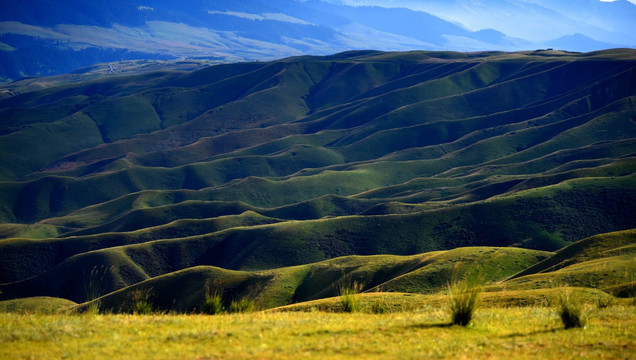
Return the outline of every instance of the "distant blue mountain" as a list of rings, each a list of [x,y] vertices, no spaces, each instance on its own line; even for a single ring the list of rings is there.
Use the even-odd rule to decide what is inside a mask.
[[[514,51],[548,46],[567,50],[586,51],[629,45],[630,35],[603,28],[609,7],[597,5],[602,18],[591,24],[580,25],[580,30],[547,42],[539,42],[512,36],[504,31],[505,25],[471,31],[457,24],[470,5],[476,13],[496,9],[493,0],[485,0],[479,4],[464,0],[414,2],[410,0],[397,0],[391,3],[409,5],[416,4],[431,12],[373,6],[346,6],[335,0],[190,0],[186,1],[164,0],[122,0],[100,1],[72,0],[22,0],[3,4],[0,22],[0,82],[13,80],[25,76],[49,75],[66,72],[98,62],[111,62],[136,58],[160,59],[203,58],[223,62],[250,60],[266,60],[304,54],[323,55],[348,50],[370,49],[385,50],[409,50],[413,49],[469,51],[488,50]],[[512,14],[530,9],[538,16],[537,20],[529,17],[527,21],[538,26],[551,21],[564,10],[563,5],[550,5],[547,1],[537,0],[532,4],[518,0],[509,0],[499,6]],[[629,15],[636,7],[622,0],[613,5]],[[589,17],[591,9],[571,8],[571,17]],[[441,9],[456,14],[457,19],[443,19],[432,14],[439,13]],[[590,33],[606,38],[614,36],[618,42],[594,39]],[[625,27],[625,16],[618,16],[616,26]],[[567,29],[579,26],[577,21],[568,19]]]
[[[606,48],[611,48],[613,44],[605,42],[597,41],[586,36],[578,33],[575,34],[564,36],[553,40],[546,43],[549,47],[553,48],[562,49],[570,49],[573,51],[584,52],[588,52]]]

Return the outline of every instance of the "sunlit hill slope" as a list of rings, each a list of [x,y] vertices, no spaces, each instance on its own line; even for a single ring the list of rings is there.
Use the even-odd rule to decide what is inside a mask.
[[[200,278],[231,275],[238,287],[250,286],[239,278],[288,276],[298,282],[317,268],[304,266],[342,256],[387,254],[406,256],[475,246],[524,248],[523,259],[505,275],[512,276],[567,245],[592,235],[636,228],[636,51],[618,49],[584,54],[548,50],[516,53],[384,52],[350,52],[324,57],[297,57],[277,61],[217,65],[190,72],[169,64],[160,70],[119,75],[75,75],[29,85],[17,83],[1,88],[0,101],[0,283],[4,298],[47,295],[85,302],[84,281],[94,268],[108,269],[109,279],[103,290],[110,293],[153,279],[163,282],[176,278],[201,284]],[[334,295],[326,286],[296,291],[283,300],[271,300],[271,306]],[[422,258],[378,259],[392,263],[397,275]],[[292,268],[281,273],[253,273]],[[182,309],[192,308],[184,297]]]

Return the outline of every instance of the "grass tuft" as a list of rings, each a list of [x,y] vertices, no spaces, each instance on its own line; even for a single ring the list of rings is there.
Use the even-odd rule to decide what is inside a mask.
[[[241,298],[233,300],[230,304],[228,311],[231,313],[244,313],[251,312],[255,310],[255,305],[254,300],[246,296],[241,297]]]
[[[340,287],[340,304],[343,312],[352,313],[360,311],[360,304],[356,295],[359,294],[362,289],[362,285],[353,280],[353,282],[347,281],[343,281]]]
[[[210,315],[215,315],[223,313],[225,311],[225,307],[223,302],[222,295],[221,296],[222,291],[215,286],[214,290],[211,289],[209,282],[205,285],[205,299],[201,307],[202,313]]]
[[[133,314],[138,315],[149,315],[155,313],[154,305],[151,300],[151,289],[138,289],[133,293],[132,302],[132,310]]]
[[[216,293],[207,294],[201,309],[204,314],[213,315],[222,314],[225,310],[225,306],[224,306],[222,297]]]
[[[466,326],[470,324],[474,313],[478,304],[478,298],[482,288],[479,286],[470,285],[466,279],[459,281],[456,280],[448,285],[449,297],[449,310],[451,317],[451,323],[454,325]]]
[[[583,302],[575,292],[569,289],[566,289],[557,296],[557,312],[563,324],[566,329],[575,328],[581,328],[585,326],[586,321],[583,309]]]
[[[386,301],[384,300],[375,300],[371,305],[371,312],[374,314],[381,314],[388,313],[389,311],[389,307]]]
[[[607,308],[612,305],[613,305],[614,301],[614,297],[608,296],[603,296],[597,295],[596,302],[597,308],[599,309],[603,309]]]
[[[91,271],[85,286],[86,296],[85,300],[88,304],[85,313],[88,314],[100,314],[101,302],[97,299],[105,293],[106,276],[109,270],[112,270],[112,265],[109,269],[103,266],[98,267],[96,265]]]

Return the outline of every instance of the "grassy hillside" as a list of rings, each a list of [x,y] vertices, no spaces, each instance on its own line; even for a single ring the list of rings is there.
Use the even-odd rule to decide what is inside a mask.
[[[597,288],[616,296],[625,297],[631,297],[636,296],[636,264],[634,260],[636,252],[636,233],[633,229],[625,231],[603,234],[584,239],[558,251],[555,255],[530,267],[511,278],[504,283],[506,288],[517,289],[531,289],[539,287],[544,287],[551,283],[557,286],[569,285],[573,286]]]
[[[612,301],[613,296],[624,297],[635,296],[634,230],[629,230],[586,238],[555,253],[551,253],[515,248],[494,248],[490,247],[464,248],[426,253],[412,256],[394,256],[383,255],[343,257],[305,265],[262,271],[235,272],[207,266],[191,268],[160,276],[99,298],[100,306],[106,309],[126,310],[134,294],[141,289],[151,289],[156,307],[179,311],[196,311],[201,305],[210,286],[229,304],[232,300],[246,296],[254,300],[259,309],[278,308],[282,310],[308,310],[312,308],[333,311],[341,311],[338,298],[343,288],[356,285],[364,295],[362,305],[370,309],[373,303],[380,301],[396,309],[416,309],[421,303],[440,307],[444,304],[448,284],[454,279],[468,279],[484,286],[485,293],[481,297],[482,306],[544,306],[552,302],[563,287],[575,286],[580,289],[582,298],[589,302]],[[565,258],[570,265],[548,271],[536,272],[545,265],[554,263]],[[430,295],[425,298],[410,294]],[[587,256],[566,255],[577,253]]]
[[[8,300],[4,301],[0,301],[0,313],[16,313],[31,314],[35,313],[42,314],[53,314],[66,311],[71,307],[77,306],[78,304],[66,299],[45,297],[32,297],[32,298]]]
[[[356,281],[364,290],[375,291],[379,288],[393,291],[431,293],[443,289],[456,263],[466,263],[456,270],[462,275],[469,268],[479,267],[481,262],[492,263],[495,268],[483,267],[485,281],[502,280],[547,257],[546,252],[509,248],[467,248],[409,256],[384,255],[343,257],[305,265],[258,271],[236,271],[208,266],[198,266],[194,263],[185,263],[186,251],[192,256],[198,249],[190,244],[181,249],[181,263],[170,262],[170,251],[161,254],[146,248],[117,248],[93,252],[73,257],[35,277],[1,287],[5,297],[30,297],[45,294],[81,302],[86,301],[92,282],[98,281],[100,295],[110,294],[101,300],[104,307],[121,310],[130,300],[131,294],[138,289],[152,289],[158,307],[180,311],[191,311],[201,305],[205,296],[206,284],[213,284],[225,297],[227,302],[243,293],[255,298],[258,304],[266,309],[291,303],[338,295],[341,287]]]
[[[525,270],[509,286],[520,291],[553,278],[582,286],[600,287],[614,294],[630,293],[629,281],[604,280],[632,270],[630,254],[601,255],[611,266],[572,251],[567,245],[594,235],[636,228],[636,51],[625,49],[589,53],[543,52],[491,53],[412,52],[406,53],[350,52],[324,57],[298,57],[269,62],[227,64],[200,68],[177,67],[79,78],[75,75],[20,84],[0,98],[0,281],[4,297],[53,296],[85,302],[87,275],[99,268],[105,278],[101,295],[112,292],[112,305],[144,282],[159,290],[182,283],[184,296],[174,300],[177,309],[191,311],[203,295],[204,279],[219,271],[235,281],[228,297],[252,287],[265,293],[260,305],[269,307],[334,295],[333,287],[306,282],[305,277],[326,282],[339,279],[333,272],[318,272],[319,264],[338,257],[372,255],[407,256],[439,251],[426,266],[412,268],[395,259],[361,272],[366,289],[425,292],[439,291],[455,257],[504,269],[505,275],[485,278],[492,282]],[[560,252],[543,263],[535,251]],[[157,300],[167,309],[173,300],[162,296]],[[482,252],[481,247],[497,248],[493,254]],[[502,262],[503,253],[519,262]],[[559,271],[571,268],[571,276]]]
[[[340,257],[315,263],[266,270],[236,271],[208,265],[197,266],[169,263],[170,252],[162,254],[144,249],[115,248],[92,252],[70,258],[46,272],[26,280],[0,286],[4,298],[18,298],[0,303],[7,309],[39,309],[47,300],[36,296],[51,296],[80,303],[92,300],[102,311],[132,312],[136,294],[144,293],[157,311],[200,312],[208,294],[218,294],[226,306],[237,299],[249,298],[257,308],[302,311],[313,308],[328,311],[341,311],[338,297],[345,288],[355,288],[363,294],[361,304],[370,311],[371,306],[379,301],[396,310],[413,309],[424,304],[441,307],[445,301],[447,286],[451,281],[465,279],[481,285],[485,291],[481,296],[482,306],[546,306],[565,287],[577,287],[586,301],[618,302],[615,297],[633,297],[636,283],[634,261],[635,229],[585,238],[554,253],[510,247],[471,247],[406,256],[384,255]],[[197,251],[194,246],[180,248],[182,261]],[[50,305],[59,308],[63,300],[57,300]]]

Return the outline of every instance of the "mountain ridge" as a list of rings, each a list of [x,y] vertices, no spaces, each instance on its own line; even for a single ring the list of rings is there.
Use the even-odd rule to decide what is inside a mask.
[[[506,51],[551,47],[572,51],[589,51],[611,48],[634,47],[636,40],[631,31],[631,15],[636,14],[636,5],[621,1],[609,3],[589,0],[585,7],[593,10],[580,10],[581,5],[567,7],[541,2],[509,1],[505,3],[441,2],[412,3],[403,1],[398,3],[375,2],[368,6],[356,6],[343,2],[280,0],[269,2],[256,1],[226,2],[199,0],[184,4],[171,1],[134,2],[129,0],[118,0],[102,4],[89,4],[79,1],[64,2],[41,1],[36,5],[29,1],[7,5],[0,18],[0,72],[3,82],[15,81],[23,77],[61,74],[98,63],[145,59],[166,60],[201,59],[214,63],[245,61],[267,61],[295,55],[326,55],[353,49],[374,49],[386,51],[404,51],[413,49],[471,51],[499,50]],[[527,38],[532,34],[542,34],[538,37]],[[118,66],[114,66],[110,71],[118,71]]]

